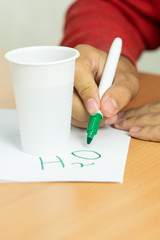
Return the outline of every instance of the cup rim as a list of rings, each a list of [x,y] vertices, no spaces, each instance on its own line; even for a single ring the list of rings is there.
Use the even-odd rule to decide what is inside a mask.
[[[56,64],[68,62],[74,60],[80,56],[80,52],[75,49],[70,47],[60,46],[30,46],[32,47],[27,47],[19,48],[8,51],[5,55],[5,59],[12,63],[20,65],[37,66],[55,65]],[[14,54],[19,53],[17,52],[25,51],[33,49],[33,50],[39,49],[37,48],[50,49],[65,49],[71,51],[75,53],[75,55],[71,57],[69,57],[65,59],[55,61],[41,62],[26,62],[15,60],[13,58]]]

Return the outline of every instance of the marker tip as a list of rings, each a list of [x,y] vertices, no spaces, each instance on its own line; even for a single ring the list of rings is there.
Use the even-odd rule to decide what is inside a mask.
[[[87,144],[90,144],[92,140],[92,138],[87,138]]]

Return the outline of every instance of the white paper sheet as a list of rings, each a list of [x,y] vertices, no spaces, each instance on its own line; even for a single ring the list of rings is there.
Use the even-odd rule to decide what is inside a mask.
[[[104,128],[99,129],[97,134],[91,144],[87,146],[86,139],[86,131],[78,128],[72,127],[70,140],[66,152],[61,152],[55,156],[49,156],[45,157],[41,156],[35,156],[25,153],[21,149],[20,138],[17,120],[16,110],[0,110],[0,180],[4,181],[33,182],[54,181],[58,182],[65,181],[75,181],[98,182],[123,182],[123,178],[126,161],[130,139],[127,132],[114,129],[108,126]]]

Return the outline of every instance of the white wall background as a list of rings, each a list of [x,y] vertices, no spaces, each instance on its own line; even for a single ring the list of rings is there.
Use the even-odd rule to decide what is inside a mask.
[[[59,42],[62,36],[63,29],[64,17],[66,10],[73,0],[0,0],[0,49],[10,49],[22,47],[26,46],[39,45],[58,45]],[[160,49],[155,51],[149,52],[148,51],[144,53],[138,62],[138,69],[141,71],[151,72],[160,74]]]
[[[61,39],[62,33],[62,28],[64,20],[64,15],[67,8],[74,0],[0,0],[0,48],[6,48],[6,49],[35,45],[57,45]]]
[[[146,51],[143,53],[138,61],[138,64],[137,65],[139,70],[145,72],[149,72],[157,74],[160,74],[160,48],[156,49],[158,50],[148,51]]]

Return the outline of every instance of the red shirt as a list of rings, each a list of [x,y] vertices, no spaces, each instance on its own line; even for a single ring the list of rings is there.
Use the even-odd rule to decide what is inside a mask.
[[[127,55],[134,63],[144,49],[153,49],[157,48],[160,44],[160,0],[76,0],[68,10],[66,16],[66,21],[64,29],[64,36],[61,45],[67,46],[74,47],[79,44],[89,44],[104,51],[108,51],[111,43],[115,37],[122,37],[123,42],[122,54]]]

